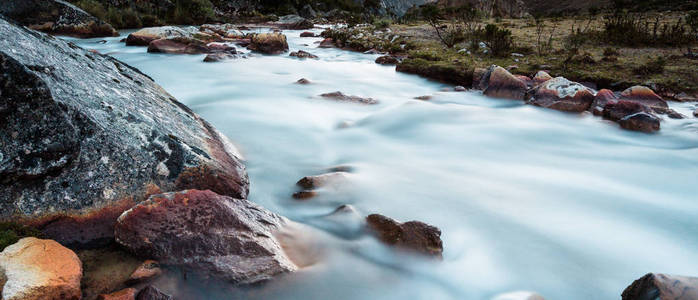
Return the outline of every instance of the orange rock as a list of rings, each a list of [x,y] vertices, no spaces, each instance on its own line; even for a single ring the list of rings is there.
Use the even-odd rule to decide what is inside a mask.
[[[523,100],[527,89],[526,84],[506,70],[498,66],[492,66],[487,84],[487,88],[483,91],[484,95],[491,97],[518,100]]]
[[[629,88],[622,92],[620,96],[620,100],[635,102],[646,105],[652,108],[656,107],[663,108],[667,108],[668,106],[666,102],[662,98],[649,88],[642,86],[634,86]]]
[[[145,260],[130,276],[128,282],[134,283],[138,283],[150,280],[155,278],[161,275],[162,271],[159,266],[159,262],[152,260]]]
[[[596,115],[601,115],[606,104],[611,103],[615,103],[619,100],[614,93],[610,90],[606,89],[601,89],[603,90],[598,91],[593,100],[591,108],[592,112]]]
[[[5,249],[0,255],[0,273],[4,273],[6,280],[2,289],[2,299],[6,300],[27,299],[81,299],[80,283],[82,276],[82,265],[76,254],[69,249],[52,240],[45,240],[29,237],[21,240]]]
[[[538,85],[543,83],[551,79],[553,79],[553,77],[546,72],[544,71],[538,71],[540,72],[536,73],[532,80],[533,80],[534,85]]]
[[[136,296],[137,292],[137,290],[133,288],[128,288],[109,294],[105,294],[99,295],[97,299],[100,300],[134,300]]]

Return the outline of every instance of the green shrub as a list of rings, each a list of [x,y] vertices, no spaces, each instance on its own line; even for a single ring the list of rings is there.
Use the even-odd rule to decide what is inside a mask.
[[[122,16],[121,11],[118,9],[110,6],[105,17],[105,20],[115,28],[124,28]]]
[[[672,23],[661,23],[659,17],[652,19],[647,18],[643,13],[630,13],[622,11],[613,14],[604,18],[604,26],[601,35],[602,41],[612,45],[626,46],[631,47],[653,46],[658,47],[681,47],[692,44],[696,42],[696,35],[691,33],[691,22],[694,22],[690,15],[686,18],[680,18]]]
[[[214,17],[213,4],[208,0],[176,0],[173,14],[171,19],[174,23],[183,24],[197,24],[204,23]]]
[[[145,15],[141,16],[141,20],[143,28],[144,27],[150,27],[161,26],[165,24],[156,16],[147,14],[149,15]]]
[[[512,35],[511,31],[507,29],[503,29],[494,24],[486,25],[481,38],[483,42],[487,45],[491,52],[495,56],[505,56],[510,54],[513,44]]]
[[[138,15],[135,11],[129,8],[129,9],[124,10],[120,11],[122,12],[122,28],[139,28],[143,26],[141,20]]]
[[[635,74],[643,76],[647,76],[657,74],[661,74],[663,73],[667,63],[666,59],[662,57],[658,57],[645,63],[639,66],[633,70]]]

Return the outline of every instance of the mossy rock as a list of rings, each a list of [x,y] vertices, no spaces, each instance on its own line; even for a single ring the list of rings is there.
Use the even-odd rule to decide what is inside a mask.
[[[8,222],[0,223],[0,251],[4,250],[6,247],[15,243],[22,238],[31,236],[36,237],[40,237],[41,233],[37,230],[33,228],[25,226],[15,223]]]
[[[396,66],[396,71],[401,72],[415,74],[444,82],[468,87],[472,85],[473,77],[473,67],[465,64],[456,64],[448,62],[438,61],[430,61],[420,58],[409,58],[404,60]]]

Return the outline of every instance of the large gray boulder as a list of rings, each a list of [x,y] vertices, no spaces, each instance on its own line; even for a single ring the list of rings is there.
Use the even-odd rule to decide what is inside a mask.
[[[75,6],[67,2],[60,0],[2,0],[0,3],[0,14],[25,26],[48,33],[75,36],[84,38],[106,36],[118,36],[118,34],[111,25],[104,22]]]
[[[179,266],[197,272],[204,276],[241,284],[248,284],[270,279],[276,275],[296,270],[297,266],[288,258],[275,234],[287,224],[287,220],[265,209],[246,200],[217,195],[210,191],[189,190],[180,192],[156,195],[125,212],[119,218],[115,231],[116,241],[135,254],[157,260],[163,264]]]
[[[206,189],[237,198],[247,198],[249,182],[245,169],[233,145],[212,126],[166,92],[150,78],[137,70],[113,58],[85,50],[65,41],[14,25],[0,17],[0,104],[0,220],[24,223],[39,227],[46,236],[70,247],[98,246],[113,239],[113,227],[119,214],[151,194],[193,188]]]

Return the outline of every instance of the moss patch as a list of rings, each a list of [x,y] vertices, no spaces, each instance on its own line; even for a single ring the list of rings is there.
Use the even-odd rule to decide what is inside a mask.
[[[21,225],[16,223],[8,222],[2,222],[0,225],[0,251],[4,250],[6,247],[15,243],[20,239],[26,237],[40,237],[41,233],[36,229]]]

